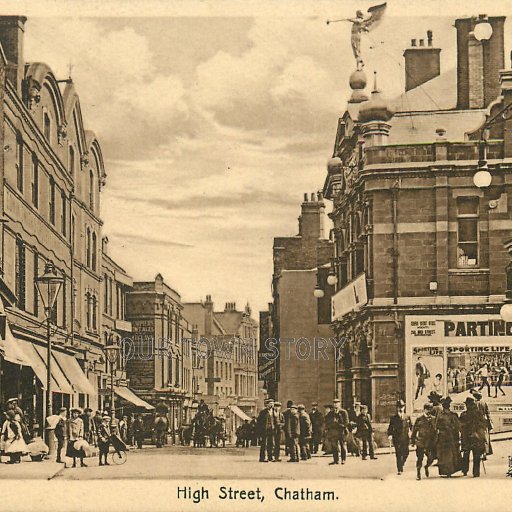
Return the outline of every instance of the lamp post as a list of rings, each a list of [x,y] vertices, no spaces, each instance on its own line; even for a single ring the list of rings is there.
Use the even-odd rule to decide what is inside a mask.
[[[63,283],[63,278],[57,272],[52,261],[46,261],[44,272],[42,276],[37,277],[36,284],[38,291],[42,301],[46,318],[47,336],[47,364],[46,387],[46,407],[45,416],[43,420],[43,427],[46,423],[46,419],[52,414],[51,370],[52,347],[51,336],[52,311],[59,292]],[[50,448],[50,431],[47,429],[47,437],[48,445]]]
[[[111,424],[114,422],[115,416],[114,393],[114,373],[116,364],[119,356],[120,346],[115,341],[112,333],[106,334],[105,332],[106,344],[103,350],[104,350],[106,357],[109,362],[110,368],[110,402]]]

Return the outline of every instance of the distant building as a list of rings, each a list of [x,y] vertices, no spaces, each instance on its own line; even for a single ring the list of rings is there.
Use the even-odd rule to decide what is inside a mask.
[[[126,296],[126,320],[131,321],[133,349],[125,364],[126,375],[130,382],[130,387],[140,397],[154,406],[163,400],[168,407],[172,434],[177,435],[182,425],[190,422],[193,392],[192,385],[192,328],[183,315],[183,305],[179,293],[164,282],[163,278],[159,273],[152,282],[133,282],[133,289]]]
[[[274,239],[273,254],[274,267],[272,285],[273,304],[269,309],[268,329],[272,329],[271,341],[261,340],[260,353],[260,373],[263,368],[265,373],[260,374],[270,395],[282,401],[291,400],[304,403],[308,408],[313,401],[331,401],[335,393],[334,377],[335,367],[335,352],[331,327],[330,302],[331,287],[325,285],[333,254],[333,243],[325,237],[325,206],[321,194],[305,194],[299,219],[299,234],[291,237],[278,237]],[[313,294],[318,283],[325,292],[322,298],[317,299]],[[269,364],[269,360],[273,361],[274,368]],[[263,354],[268,354],[267,360]]]
[[[225,414],[228,426],[233,431],[238,423],[255,415],[262,404],[258,383],[257,368],[258,332],[258,324],[251,316],[251,308],[247,304],[243,311],[237,311],[235,303],[226,303],[224,311],[215,312],[211,296],[207,294],[205,302],[195,303],[185,303],[184,308],[184,315],[197,331],[198,351],[202,353],[203,365],[205,373],[205,393],[199,397],[212,408],[216,414]]]

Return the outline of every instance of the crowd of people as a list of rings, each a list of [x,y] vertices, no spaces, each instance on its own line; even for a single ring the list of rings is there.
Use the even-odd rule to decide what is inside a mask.
[[[98,411],[94,414],[90,407],[83,410],[78,407],[70,408],[68,417],[68,408],[61,407],[58,414],[51,415],[47,420],[47,428],[53,431],[56,445],[56,463],[64,463],[63,456],[72,460],[72,467],[76,467],[79,460],[81,467],[86,467],[84,460],[92,451],[91,447],[98,447],[100,466],[109,465],[107,458],[112,436],[116,436],[125,444],[142,448],[145,430],[141,415],[123,415],[112,419],[107,411]],[[19,406],[17,398],[11,398],[6,403],[3,414],[4,418],[1,430],[0,447],[0,457],[4,455],[9,457],[8,464],[21,463],[22,456],[31,452],[30,447],[34,445],[34,436],[30,430],[27,416]],[[42,445],[47,454],[50,448],[37,437],[37,446]]]
[[[492,453],[490,438],[490,432],[493,428],[488,406],[482,399],[482,394],[473,387],[465,401],[466,410],[459,415],[450,409],[452,400],[449,396],[444,397],[432,391],[428,397],[429,401],[424,404],[423,412],[416,420],[413,427],[410,417],[405,413],[405,403],[399,399],[397,403],[397,413],[391,418],[387,434],[395,447],[397,469],[399,476],[403,472],[405,463],[408,457],[410,444],[416,445],[416,459],[417,479],[421,481],[421,471],[424,467],[425,476],[429,477],[429,468],[436,459],[439,475],[449,477],[460,471],[465,477],[469,471],[470,455],[473,461],[472,473],[474,477],[479,477],[482,462]],[[422,463],[426,457],[425,467]]]
[[[289,457],[288,462],[306,461],[322,447],[324,454],[332,454],[332,465],[345,464],[348,453],[366,460],[369,455],[370,460],[376,459],[373,424],[367,406],[363,404],[355,404],[350,410],[342,409],[340,399],[335,399],[333,403],[325,406],[326,411],[323,415],[318,409],[318,404],[313,402],[311,412],[306,412],[304,405],[288,401],[286,410],[281,411],[282,403],[267,398],[264,408],[253,422],[246,422],[241,428],[237,442],[238,446],[260,445],[259,462],[280,462],[283,443],[285,454]],[[478,389],[470,389],[471,396],[465,399],[466,410],[459,415],[450,410],[452,399],[431,390],[422,413],[413,423],[410,417],[405,411],[405,402],[398,400],[396,404],[396,414],[391,416],[387,432],[389,441],[394,447],[398,475],[402,474],[412,446],[416,448],[416,474],[419,481],[422,477],[422,468],[426,477],[430,476],[429,469],[435,462],[440,475],[449,477],[460,471],[464,476],[468,475],[471,456],[473,462],[472,475],[479,478],[481,464],[492,451],[490,436],[492,425],[488,407]]]
[[[367,406],[363,405],[357,410],[355,406],[349,411],[341,408],[341,400],[335,399],[332,404],[325,405],[325,415],[318,410],[318,403],[313,403],[311,411],[307,412],[303,404],[295,405],[292,400],[287,402],[287,409],[281,413],[281,403],[268,398],[265,402],[265,408],[260,413],[254,425],[260,445],[260,462],[281,462],[281,445],[284,444],[285,455],[289,456],[288,462],[306,461],[322,447],[324,454],[332,454],[333,458],[331,464],[345,464],[348,452],[365,460],[370,456],[370,459],[376,459],[374,448],[373,429]]]

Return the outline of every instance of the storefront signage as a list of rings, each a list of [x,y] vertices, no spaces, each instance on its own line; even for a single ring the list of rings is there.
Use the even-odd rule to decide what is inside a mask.
[[[334,320],[338,320],[348,313],[357,309],[365,305],[368,301],[367,294],[366,275],[363,273],[340,290],[331,298],[332,318]]]

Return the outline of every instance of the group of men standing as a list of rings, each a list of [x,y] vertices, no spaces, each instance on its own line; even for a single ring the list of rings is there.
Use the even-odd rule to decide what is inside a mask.
[[[356,434],[363,446],[362,457],[366,460],[368,453],[371,459],[376,459],[373,447],[373,430],[367,407],[363,405],[358,414],[351,410],[352,420],[347,410],[341,408],[341,400],[335,399],[332,404],[325,405],[326,411],[325,417],[318,409],[318,403],[314,402],[310,413],[306,412],[304,404],[295,405],[292,401],[288,401],[286,410],[281,413],[281,403],[268,398],[265,402],[265,408],[260,412],[257,423],[261,441],[259,462],[281,461],[281,444],[284,439],[285,454],[289,456],[289,462],[297,462],[310,459],[312,454],[317,454],[321,444],[325,453],[330,453],[333,457],[331,464],[344,464],[347,456],[346,445],[353,430],[356,430]],[[359,447],[355,451],[359,456]]]
[[[481,463],[492,451],[489,433],[492,427],[488,406],[483,400],[480,392],[472,389],[465,401],[466,409],[460,416],[450,410],[452,399],[448,396],[444,398],[436,392],[431,392],[428,396],[429,401],[424,406],[423,412],[416,420],[413,427],[410,417],[405,412],[405,403],[401,400],[397,400],[397,413],[391,417],[388,429],[388,435],[395,448],[397,470],[399,475],[403,473],[405,463],[409,454],[409,444],[416,445],[416,459],[417,480],[421,480],[421,471],[423,467],[423,460],[427,459],[424,468],[425,476],[429,477],[429,468],[437,458],[439,475],[449,477],[461,470],[465,477],[469,471],[469,461],[471,455],[473,460],[472,475],[479,478]]]

